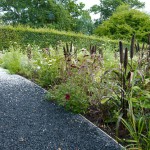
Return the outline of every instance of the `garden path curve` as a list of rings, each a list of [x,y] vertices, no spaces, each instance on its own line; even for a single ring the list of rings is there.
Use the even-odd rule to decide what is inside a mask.
[[[11,75],[5,72],[7,71],[0,68],[0,150],[117,150],[121,148],[117,143],[102,131],[80,115],[76,115],[69,112],[66,112],[63,108],[56,105],[51,102],[45,100],[46,91],[40,87],[28,80],[20,76],[16,75]]]

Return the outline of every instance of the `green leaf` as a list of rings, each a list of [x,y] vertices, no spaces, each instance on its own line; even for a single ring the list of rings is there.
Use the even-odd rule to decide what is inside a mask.
[[[138,102],[138,99],[134,98],[130,98],[131,101],[134,102]]]
[[[132,89],[133,90],[136,92],[141,91],[141,88],[137,86],[133,86]]]
[[[110,98],[105,98],[101,100],[101,104],[105,104],[109,99]]]

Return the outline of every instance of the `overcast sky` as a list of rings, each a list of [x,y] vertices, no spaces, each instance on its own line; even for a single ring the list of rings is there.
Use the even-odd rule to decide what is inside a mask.
[[[83,2],[85,4],[85,8],[88,9],[92,6],[96,4],[99,4],[100,2],[100,0],[78,0],[78,2]],[[143,9],[142,10],[146,12],[150,13],[150,0],[140,0],[141,2],[145,2],[145,8]],[[99,17],[99,15],[96,15],[92,14],[92,18],[95,19]]]

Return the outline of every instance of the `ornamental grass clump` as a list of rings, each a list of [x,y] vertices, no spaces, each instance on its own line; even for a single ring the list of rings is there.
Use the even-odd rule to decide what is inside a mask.
[[[16,46],[18,47],[14,46],[11,46],[8,51],[5,51],[4,55],[3,53],[2,62],[4,62],[0,65],[4,68],[8,69],[11,72],[9,73],[13,73],[17,74],[16,73],[20,74],[27,64],[27,62],[26,55],[25,55],[20,51],[20,47]]]
[[[122,124],[126,130],[127,134],[129,133],[129,139],[124,141],[131,143],[132,144],[128,145],[129,147],[134,149],[135,148],[145,150],[143,149],[148,149],[150,148],[149,141],[150,134],[149,133],[149,124],[150,122],[148,121],[150,117],[149,114],[149,105],[150,93],[148,92],[146,86],[144,91],[143,86],[146,80],[148,82],[145,84],[150,84],[148,75],[147,77],[147,72],[145,69],[148,64],[147,59],[147,50],[144,49],[144,44],[143,44],[141,49],[139,44],[138,44],[134,47],[134,36],[132,36],[131,42],[130,53],[130,57],[131,61],[129,64],[128,59],[128,52],[127,48],[125,48],[123,64],[123,66],[121,70],[121,101],[122,105],[121,112],[123,114],[119,115],[121,116],[121,127],[123,129]],[[120,63],[122,63],[122,50],[120,53]],[[122,49],[121,43],[120,45],[121,42],[119,42],[119,47],[121,51]],[[138,49],[137,50],[137,54],[134,54],[134,48]],[[139,55],[138,60],[139,61],[135,60],[137,59],[136,55]]]

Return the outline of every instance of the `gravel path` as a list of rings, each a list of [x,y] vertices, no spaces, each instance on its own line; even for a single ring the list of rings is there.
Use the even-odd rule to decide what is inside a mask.
[[[10,75],[6,73],[4,69],[0,69],[0,150],[116,150],[121,149],[119,145],[103,132],[83,117],[79,115],[76,115],[66,111],[62,108],[48,101],[44,100],[45,95],[46,91],[35,84],[24,78],[17,75]]]

